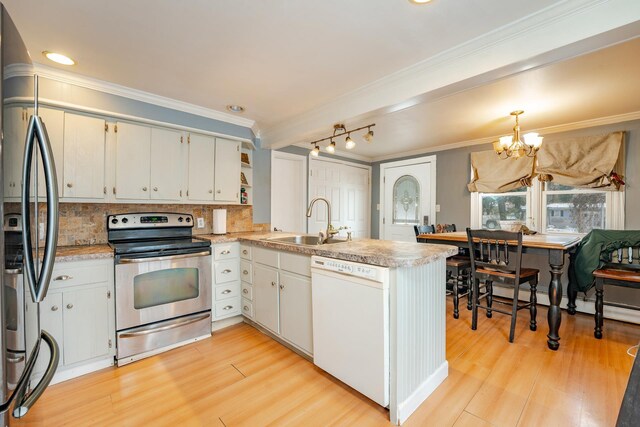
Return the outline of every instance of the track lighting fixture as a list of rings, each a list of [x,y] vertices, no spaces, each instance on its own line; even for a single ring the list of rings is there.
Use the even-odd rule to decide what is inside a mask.
[[[333,154],[335,151],[336,144],[334,140],[335,138],[347,135],[345,141],[345,148],[349,150],[353,149],[357,144],[350,134],[367,128],[367,133],[362,136],[366,142],[371,143],[373,139],[374,134],[371,128],[375,126],[375,122],[368,125],[349,130],[346,128],[344,124],[335,124],[333,134],[330,136],[310,142],[313,147],[310,154],[318,157],[320,150],[318,143],[325,141],[330,141],[329,145],[326,147],[326,151]]]

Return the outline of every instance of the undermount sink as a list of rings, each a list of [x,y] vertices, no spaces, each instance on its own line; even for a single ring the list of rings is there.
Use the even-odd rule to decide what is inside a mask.
[[[297,236],[277,237],[273,237],[265,239],[265,240],[291,244],[311,246],[319,246],[319,239],[317,235],[295,235]],[[346,240],[333,239],[329,239],[328,241],[322,244],[331,244],[344,242]]]

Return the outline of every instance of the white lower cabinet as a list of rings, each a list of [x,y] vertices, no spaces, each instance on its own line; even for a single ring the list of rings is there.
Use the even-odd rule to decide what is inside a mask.
[[[214,244],[212,250],[214,257],[212,277],[213,281],[213,288],[212,315],[213,321],[221,320],[229,317],[236,316],[241,314],[241,285],[239,275],[240,264],[239,249],[239,243]]]
[[[113,259],[57,263],[54,269],[48,295],[40,305],[41,328],[54,336],[60,349],[60,361],[54,382],[68,379],[98,369],[112,365],[115,352],[115,314],[113,294]],[[37,320],[36,305],[31,302],[31,298],[27,296],[26,313],[27,351],[30,352],[37,339]],[[45,370],[49,357],[48,346],[42,345],[32,379],[39,379]]]
[[[242,289],[243,295],[243,314],[295,346],[299,349],[311,355],[313,354],[313,344],[311,296],[310,257],[293,253],[253,247],[252,252],[253,262],[250,276],[253,284],[243,283]]]

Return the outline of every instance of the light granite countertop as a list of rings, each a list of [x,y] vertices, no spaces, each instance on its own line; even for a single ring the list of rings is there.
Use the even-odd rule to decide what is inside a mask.
[[[223,235],[197,235],[196,237],[209,240],[214,244],[233,242],[241,242],[272,249],[289,251],[302,254],[323,256],[337,259],[387,267],[408,267],[426,264],[430,263],[440,258],[452,256],[458,253],[457,247],[450,245],[431,244],[389,241],[370,239],[356,239],[352,241],[314,246],[300,245],[278,242],[270,239],[280,237],[294,236],[296,233],[276,232],[245,232],[241,233],[231,233]],[[56,254],[56,261],[61,262],[110,258],[114,257],[112,248],[106,244],[78,246],[66,246],[58,247]]]

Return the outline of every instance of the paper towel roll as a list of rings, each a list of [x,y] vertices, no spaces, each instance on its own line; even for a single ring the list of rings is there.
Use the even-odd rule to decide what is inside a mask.
[[[226,234],[226,227],[227,209],[213,209],[213,234]]]

